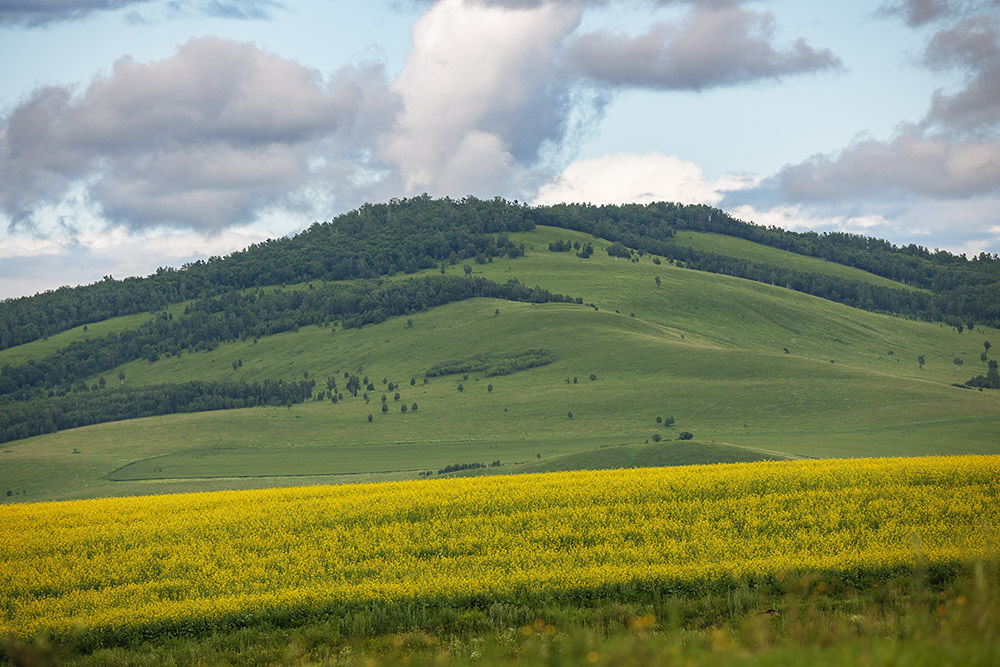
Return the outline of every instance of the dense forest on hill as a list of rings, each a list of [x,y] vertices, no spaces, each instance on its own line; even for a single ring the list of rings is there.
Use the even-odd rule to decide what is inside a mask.
[[[227,341],[252,339],[296,329],[301,326],[339,322],[345,329],[383,321],[391,316],[416,312],[447,303],[477,297],[488,297],[527,302],[583,302],[536,287],[528,288],[514,279],[502,285],[479,277],[429,276],[382,284],[374,281],[327,285],[309,290],[247,291],[227,294],[196,301],[188,306],[184,315],[176,318],[162,314],[151,321],[131,329],[75,342],[42,359],[0,369],[0,395],[22,400],[37,398],[46,392],[63,393],[72,389],[87,390],[84,379],[142,357],[154,362],[162,355],[177,355],[184,351],[205,351]]]
[[[316,223],[294,237],[270,240],[229,255],[189,264],[180,269],[162,268],[149,277],[114,280],[109,277],[91,285],[73,288],[65,287],[33,296],[0,301],[0,350],[47,336],[73,327],[121,315],[158,310],[169,304],[204,298],[236,290],[317,280],[367,279],[433,267],[442,262],[456,262],[462,259],[517,255],[523,251],[511,243],[502,233],[533,229],[526,207],[499,199],[488,201],[469,198],[460,201],[436,200],[425,196],[375,205],[367,204],[328,223]]]
[[[88,385],[87,379],[141,357],[153,362],[161,356],[208,350],[230,340],[250,340],[311,325],[339,325],[348,329],[380,322],[392,316],[418,312],[439,305],[477,297],[490,297],[525,302],[583,302],[536,287],[530,289],[513,279],[502,285],[480,277],[435,275],[392,282],[376,280],[328,284],[313,289],[287,290],[244,290],[197,300],[187,305],[184,314],[176,317],[164,313],[139,326],[73,343],[44,358],[0,369],[0,442],[90,424],[164,414],[297,403],[311,398],[313,383],[286,383],[277,379],[258,383],[192,383],[132,389],[117,385],[101,376],[98,385]]]
[[[930,320],[944,320],[954,325],[978,322],[1000,326],[1000,258],[985,252],[970,260],[941,250],[933,252],[913,244],[900,248],[884,240],[845,233],[794,232],[742,222],[719,210],[703,205],[688,206],[671,203],[655,203],[647,205],[599,206],[583,204],[564,204],[530,209],[529,217],[537,224],[583,231],[646,252],[683,262],[686,267],[783,286],[864,309]],[[910,286],[926,289],[930,294],[874,286],[863,282],[803,272],[680,246],[670,241],[678,229],[722,234],[868,271]]]
[[[190,382],[180,384],[137,387],[120,386],[92,391],[75,392],[61,396],[22,401],[5,401],[0,410],[0,442],[4,442],[86,425],[166,414],[207,411],[271,405],[288,405],[300,403],[312,397],[314,381],[289,382],[268,380],[261,383],[236,383]]]
[[[862,308],[965,325],[972,322],[1000,325],[1000,258],[985,253],[971,259],[913,245],[898,248],[887,241],[843,233],[798,233],[746,223],[708,206],[659,203],[644,205],[598,206],[579,204],[533,207],[500,199],[435,199],[425,196],[367,205],[324,223],[316,223],[294,237],[272,240],[222,258],[216,257],[177,269],[161,269],[149,277],[111,280],[0,302],[0,349],[48,336],[73,327],[119,315],[158,310],[169,304],[223,295],[240,290],[318,280],[371,279],[474,258],[481,263],[500,255],[515,257],[524,252],[506,234],[531,229],[540,224],[581,231],[613,241],[628,248],[682,262],[686,267],[736,276],[787,287]],[[880,287],[857,281],[797,271],[684,247],[671,242],[677,230],[693,230],[723,234],[851,266],[928,291],[924,292]]]

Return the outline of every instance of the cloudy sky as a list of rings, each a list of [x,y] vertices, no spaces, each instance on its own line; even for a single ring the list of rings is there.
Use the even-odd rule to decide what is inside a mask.
[[[963,253],[1000,252],[1000,0],[906,0],[821,2],[789,0],[0,0],[0,299],[113,276],[140,275],[296,231],[367,202],[417,194],[501,196],[531,203],[681,201],[714,204],[744,219],[800,230],[844,230]]]

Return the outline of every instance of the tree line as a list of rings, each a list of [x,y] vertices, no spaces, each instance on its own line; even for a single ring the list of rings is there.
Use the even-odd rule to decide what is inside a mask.
[[[262,383],[224,383],[196,381],[179,384],[155,385],[135,388],[124,386],[21,401],[6,401],[0,410],[0,442],[4,442],[87,425],[159,415],[240,408],[270,405],[289,405],[303,402],[311,398],[315,381],[286,382],[282,380],[266,380]]]
[[[32,296],[0,301],[0,350],[86,324],[117,316],[161,309],[167,305],[249,288],[323,280],[371,279],[403,272],[409,273],[468,258],[484,258],[520,254],[520,250],[504,234],[532,229],[534,225],[524,205],[500,199],[482,200],[470,196],[462,200],[432,199],[425,195],[407,199],[395,199],[383,204],[368,204],[323,223],[316,223],[293,237],[269,240],[228,255],[186,264],[181,269],[161,268],[149,277],[114,280],[109,276],[94,284],[78,287],[64,287]]]
[[[779,285],[864,309],[910,316],[915,318],[946,321],[954,325],[978,322],[1000,327],[1000,258],[984,252],[970,260],[941,250],[933,252],[913,244],[900,248],[884,240],[843,233],[792,232],[739,221],[722,211],[705,205],[684,205],[662,202],[645,205],[613,205],[565,204],[529,209],[530,218],[537,224],[577,230],[612,241],[611,254],[626,257],[629,248],[679,261],[691,268]],[[673,242],[678,229],[722,234],[850,266],[912,286],[924,288],[930,293],[872,285],[866,282],[794,270],[685,247]]]
[[[214,257],[175,269],[162,268],[149,277],[114,280],[109,277],[93,285],[59,289],[34,296],[0,301],[0,349],[48,336],[73,327],[119,315],[162,309],[166,305],[255,288],[320,280],[372,279],[474,258],[480,262],[502,255],[516,256],[523,252],[505,234],[529,230],[541,224],[588,233],[633,249],[681,261],[694,268],[783,285],[859,307],[951,322],[1000,324],[1000,258],[987,252],[969,258],[912,244],[899,247],[884,240],[845,233],[792,232],[740,221],[710,206],[669,203],[613,205],[564,204],[534,208],[501,199],[434,199],[424,196],[366,205],[323,223],[316,223],[293,237],[259,243],[225,257]],[[934,293],[932,298],[855,281],[836,279],[684,248],[673,242],[677,229],[723,234],[853,267]],[[569,251],[563,243],[555,243],[552,251]]]
[[[139,358],[155,361],[161,356],[211,349],[223,342],[250,339],[296,329],[301,326],[339,322],[344,328],[358,327],[383,321],[392,316],[415,312],[452,302],[477,297],[487,297],[526,302],[583,302],[539,287],[530,288],[513,279],[502,285],[481,277],[433,275],[396,281],[367,281],[329,285],[307,290],[252,290],[203,299],[189,305],[182,316],[161,315],[134,328],[74,342],[44,358],[0,369],[0,396],[7,395],[22,400],[35,397],[46,389],[86,388],[85,379]]]

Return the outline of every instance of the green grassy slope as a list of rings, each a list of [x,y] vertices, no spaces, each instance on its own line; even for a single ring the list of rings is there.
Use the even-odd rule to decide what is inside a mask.
[[[863,270],[808,256],[770,247],[739,238],[720,234],[681,230],[677,233],[674,239],[677,245],[707,252],[711,252],[763,264],[785,268],[805,273],[817,273],[894,289],[918,289]]]
[[[983,340],[1000,340],[1000,330],[983,326],[960,333],[940,323],[917,322],[864,311],[816,297],[747,280],[682,269],[663,263],[655,265],[648,254],[636,263],[606,255],[607,242],[595,240],[595,254],[585,261],[570,253],[548,253],[548,242],[563,238],[593,242],[593,237],[541,226],[534,232],[512,235],[533,250],[523,259],[473,267],[475,273],[500,281],[516,275],[525,284],[540,284],[551,290],[577,295],[601,308],[664,325],[692,340],[722,347],[780,353],[787,347],[791,355],[838,363],[899,376],[950,383],[960,382],[985,371],[986,365],[979,361]],[[794,259],[800,256],[778,250],[765,249]],[[916,358],[925,356],[925,367],[921,369]],[[955,358],[963,359],[963,366],[953,364]],[[654,281],[658,275],[662,282],[658,288]]]
[[[153,319],[156,315],[152,313],[139,313],[132,315],[125,315],[86,325],[81,325],[52,336],[9,348],[0,350],[0,367],[7,365],[16,366],[31,360],[35,360],[45,357],[74,342],[103,336],[109,333],[117,332],[140,325]],[[184,311],[184,303],[169,306],[160,311],[177,315]]]
[[[289,408],[266,408],[158,417],[82,428],[0,445],[0,502],[187,490],[409,478],[450,464],[501,461],[500,473],[565,461],[598,464],[612,445],[644,446],[656,432],[670,441],[656,449],[678,457],[676,434],[685,429],[708,447],[740,446],[775,456],[870,456],[945,453],[1000,453],[1000,395],[949,386],[986,370],[978,357],[984,339],[1000,340],[997,330],[979,329],[961,334],[942,326],[873,314],[768,285],[653,263],[648,255],[636,263],[608,257],[600,240],[591,259],[546,250],[550,239],[593,239],[561,230],[544,228],[515,236],[530,247],[527,257],[473,266],[473,272],[502,282],[511,278],[581,297],[599,308],[564,304],[535,305],[484,299],[456,303],[409,316],[356,330],[304,327],[297,332],[221,345],[215,351],[124,364],[127,384],[213,380],[316,379],[318,384],[351,370],[377,383],[371,401],[313,402]],[[555,363],[502,377],[450,376],[422,381],[423,373],[436,363],[490,352],[515,352],[534,348],[551,350]],[[380,412],[383,378],[401,384],[399,402],[388,392],[389,413]],[[657,425],[656,416],[677,418],[671,430]],[[416,402],[419,411],[402,414],[400,407]],[[919,353],[927,358],[922,370],[915,361]]]
[[[449,473],[454,476],[478,476],[492,474],[533,473],[572,471],[715,464],[781,460],[785,457],[750,448],[724,444],[685,440],[634,445],[603,446],[597,449],[561,455],[546,459],[531,460],[512,466],[478,468]]]

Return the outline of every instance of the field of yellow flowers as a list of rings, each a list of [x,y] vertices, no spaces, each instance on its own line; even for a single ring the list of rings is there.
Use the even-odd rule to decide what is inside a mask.
[[[86,630],[99,636],[123,636],[245,622],[275,614],[322,615],[350,605],[439,602],[480,605],[549,595],[571,601],[607,587],[697,586],[732,577],[780,576],[788,572],[841,570],[871,573],[915,563],[948,563],[995,556],[995,532],[1000,523],[1000,457],[939,457],[931,458],[831,460],[547,474],[194,494],[0,506],[0,635],[30,636],[43,630],[59,634]]]

